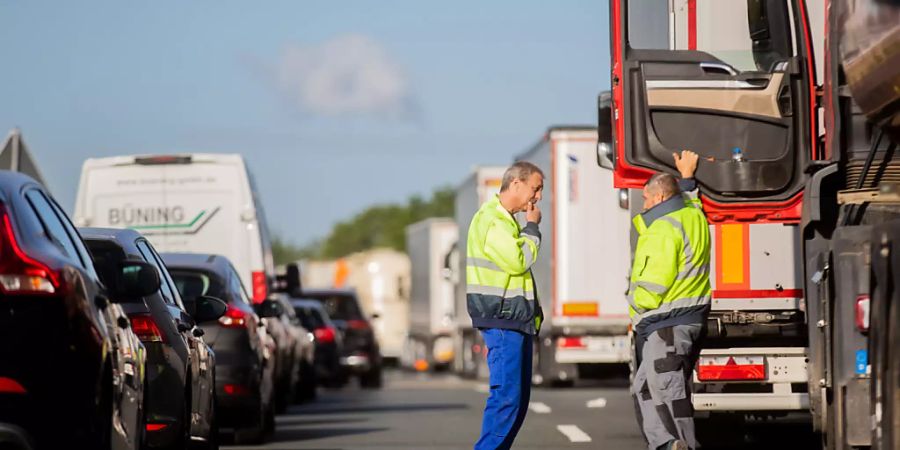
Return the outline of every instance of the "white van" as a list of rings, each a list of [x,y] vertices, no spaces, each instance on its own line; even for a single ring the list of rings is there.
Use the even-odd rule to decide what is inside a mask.
[[[257,303],[266,298],[270,282],[274,280],[275,270],[264,212],[251,175],[242,156],[235,154],[188,154],[175,155],[124,156],[90,159],[84,163],[74,213],[76,223],[81,226],[121,228],[131,228],[147,236],[160,252],[219,253],[231,260]]]

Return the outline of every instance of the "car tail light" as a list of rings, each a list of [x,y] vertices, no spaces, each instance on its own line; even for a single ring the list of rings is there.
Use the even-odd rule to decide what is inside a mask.
[[[232,304],[228,304],[225,314],[220,317],[218,321],[222,326],[230,328],[237,328],[244,327],[247,321],[247,317],[248,313],[236,307]]]
[[[252,287],[253,303],[261,303],[267,298],[268,292],[267,281],[265,273],[261,271],[252,272]]]
[[[321,327],[314,330],[315,339],[320,342],[325,343],[331,343],[335,341],[335,332],[333,328],[329,327]]]
[[[855,315],[855,322],[859,331],[863,333],[867,333],[870,325],[870,296],[865,294],[858,296],[856,300]]]
[[[369,330],[371,325],[365,320],[347,320],[347,326],[349,329],[360,330]]]
[[[766,371],[764,357],[760,356],[719,356],[717,357],[700,357],[699,364],[697,370],[697,376],[700,381],[757,381],[766,379]]]
[[[23,394],[27,393],[26,389],[17,381],[11,378],[4,377],[0,377],[0,393]]]
[[[163,336],[153,318],[148,314],[138,314],[130,317],[133,333],[143,342],[164,342]]]
[[[60,290],[60,277],[46,265],[27,255],[20,247],[16,239],[11,220],[5,208],[0,204],[0,218],[2,218],[2,229],[0,229],[0,287],[6,294],[54,294]]]
[[[159,431],[164,429],[168,427],[168,424],[156,423],[147,423],[146,426],[146,431],[151,432]]]
[[[238,384],[226,384],[222,387],[226,395],[250,395],[250,390],[246,386]]]
[[[557,348],[585,348],[586,346],[583,341],[582,337],[560,337],[557,341]]]

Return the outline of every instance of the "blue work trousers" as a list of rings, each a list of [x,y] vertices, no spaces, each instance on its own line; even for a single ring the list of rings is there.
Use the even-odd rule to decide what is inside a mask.
[[[475,450],[502,450],[510,449],[527,413],[530,397],[533,345],[532,336],[517,331],[502,329],[481,329],[488,351],[487,360],[490,373],[489,381],[490,389],[484,412],[481,435],[474,447]]]

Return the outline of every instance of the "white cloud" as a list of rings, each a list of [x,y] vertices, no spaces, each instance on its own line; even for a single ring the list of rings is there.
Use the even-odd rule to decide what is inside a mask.
[[[323,116],[368,115],[381,117],[410,118],[415,115],[416,110],[408,79],[402,67],[391,58],[383,47],[371,38],[361,35],[352,34],[339,36],[318,45],[291,45],[284,50],[275,68],[275,79],[281,93],[291,103],[299,107],[302,111]]]

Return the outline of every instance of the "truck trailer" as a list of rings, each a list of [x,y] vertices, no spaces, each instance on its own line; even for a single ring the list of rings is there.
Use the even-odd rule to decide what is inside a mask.
[[[473,171],[456,190],[454,215],[459,231],[459,239],[447,259],[447,265],[454,283],[454,312],[455,332],[453,336],[454,359],[453,368],[456,373],[468,378],[487,378],[486,348],[480,335],[473,327],[467,310],[465,277],[466,269],[465,255],[468,229],[472,218],[481,205],[499,192],[506,166],[481,166],[473,169]]]
[[[453,334],[455,327],[454,315],[455,311],[454,292],[455,288],[448,265],[448,258],[458,239],[458,226],[452,218],[430,218],[408,226],[406,230],[407,253],[410,259],[411,281],[409,324],[408,338],[401,363],[406,367],[419,370],[448,368],[452,363],[454,358]]]
[[[597,131],[595,127],[560,126],[549,129],[538,143],[516,159],[532,162],[544,172],[544,199],[541,203],[543,217],[541,225],[542,239],[538,258],[532,269],[538,296],[544,312],[544,321],[535,351],[533,384],[567,384],[606,365],[627,363],[630,358],[628,303],[626,297],[630,259],[629,232],[630,223],[629,210],[620,200],[620,191],[611,189],[613,173],[610,165],[599,166],[596,161]]]

